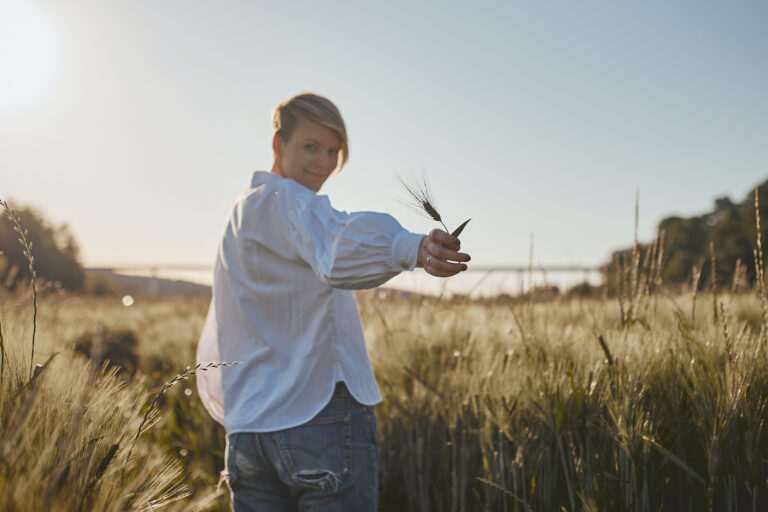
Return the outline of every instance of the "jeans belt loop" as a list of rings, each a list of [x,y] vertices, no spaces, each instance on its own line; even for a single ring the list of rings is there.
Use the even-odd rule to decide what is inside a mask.
[[[349,392],[344,382],[340,381],[336,383],[336,385],[334,395],[336,397],[341,398],[345,398],[350,396]]]

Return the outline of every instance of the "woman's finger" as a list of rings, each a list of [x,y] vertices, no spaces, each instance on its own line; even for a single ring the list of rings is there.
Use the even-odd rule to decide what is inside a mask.
[[[430,267],[425,269],[430,275],[443,278],[447,277],[451,277],[457,275],[461,271],[445,271]]]
[[[446,248],[442,245],[429,241],[428,243],[427,250],[430,254],[445,261],[468,262],[471,258],[469,254],[463,253]]]
[[[466,269],[466,265],[448,262],[434,256],[430,256],[427,259],[428,263],[425,267],[425,270],[434,275],[442,277],[452,276]]]
[[[458,238],[454,237],[447,233],[438,229],[434,229],[430,232],[429,237],[430,241],[434,242],[447,248],[455,250],[459,250],[460,244]]]

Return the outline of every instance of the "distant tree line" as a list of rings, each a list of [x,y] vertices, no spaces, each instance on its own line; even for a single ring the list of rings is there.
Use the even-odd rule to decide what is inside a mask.
[[[755,278],[755,264],[754,251],[757,243],[755,197],[754,189],[738,203],[726,197],[716,199],[712,211],[693,217],[669,216],[658,224],[658,239],[650,244],[639,244],[636,251],[631,247],[616,251],[602,269],[606,290],[610,295],[628,286],[627,279],[632,280],[631,270],[634,265],[646,280],[642,285],[650,288],[661,282],[668,284],[696,284],[700,289],[712,285],[712,262],[714,258],[714,281],[718,287],[751,286]],[[72,291],[84,290],[85,276],[79,257],[78,245],[66,225],[55,226],[45,219],[39,211],[30,207],[19,207],[15,209],[33,244],[32,252],[38,277]],[[10,290],[29,279],[27,264],[12,223],[4,212],[0,221],[0,287]],[[760,209],[760,223],[762,242],[768,246],[768,179],[757,187]],[[98,282],[88,284],[86,292],[98,293],[101,288]],[[636,276],[635,283],[642,280]]]
[[[661,264],[658,268],[661,281],[667,284],[687,284],[702,289],[712,285],[714,267],[714,283],[719,287],[729,287],[752,286],[755,278],[755,251],[757,244],[755,193],[754,188],[742,201],[734,202],[728,197],[716,198],[713,210],[701,215],[690,217],[671,216],[663,219],[658,225],[657,240],[650,244],[639,244],[636,253],[632,247],[614,251],[610,261],[603,266],[603,277],[609,292],[615,292],[620,285],[621,275],[631,271],[633,265],[640,267],[640,272],[652,272],[654,265],[653,258],[661,256]],[[760,229],[763,246],[768,245],[768,179],[756,187],[760,209]]]
[[[27,237],[32,243],[32,253],[34,257],[34,265],[38,278],[65,289],[74,291],[82,288],[85,276],[79,257],[79,250],[76,241],[66,225],[56,226],[47,221],[39,211],[33,208],[21,206],[13,208],[23,226],[28,232]],[[19,236],[5,211],[0,211],[1,216],[0,223],[0,287],[7,290],[14,290],[19,284],[28,282],[30,278],[27,261],[19,241]]]

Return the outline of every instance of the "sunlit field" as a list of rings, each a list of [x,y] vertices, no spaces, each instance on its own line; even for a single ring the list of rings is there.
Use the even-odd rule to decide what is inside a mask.
[[[483,301],[383,300],[370,293],[360,294],[360,308],[369,351],[384,400],[379,406],[380,510],[446,511],[505,510],[765,510],[768,505],[768,449],[765,424],[768,395],[764,307],[758,293],[666,293],[662,287],[653,293],[639,291],[622,299],[569,298]],[[198,399],[192,375],[175,376],[195,363],[195,348],[209,300],[203,297],[139,297],[127,308],[118,297],[39,295],[34,361],[45,366],[29,384],[33,310],[29,290],[0,297],[4,360],[0,401],[0,510],[114,510],[162,508],[166,510],[229,510],[229,496],[218,475],[223,466],[224,431],[208,415]],[[81,352],[85,350],[98,360],[109,353],[124,369],[98,370]],[[122,352],[109,344],[117,334]],[[148,406],[157,399],[142,425]]]
[[[768,71],[768,0],[601,2],[323,2],[167,0],[0,0],[0,512],[230,512],[233,508],[228,479],[246,488],[262,469],[247,462],[254,455],[292,485],[292,501],[337,502],[342,490],[351,512],[768,512]],[[243,411],[235,425],[280,426],[322,408],[302,442],[273,433],[227,446],[225,429],[206,410],[197,386],[203,376],[244,368],[204,390]],[[315,401],[316,377],[352,376],[370,392],[370,371],[359,348],[358,309],[367,351],[383,401],[359,417]],[[374,495],[367,479],[376,461],[378,511],[355,510]],[[215,289],[217,302],[205,332],[212,349],[196,352]],[[326,288],[373,284],[381,287],[344,294]]]

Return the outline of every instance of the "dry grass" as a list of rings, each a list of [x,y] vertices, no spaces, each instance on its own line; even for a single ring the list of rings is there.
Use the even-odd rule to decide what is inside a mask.
[[[622,325],[617,300],[567,300],[529,304],[382,302],[371,296],[361,301],[360,308],[371,358],[385,402],[376,408],[380,420],[381,494],[383,510],[555,510],[658,510],[661,504],[696,509],[751,510],[752,499],[764,506],[767,451],[764,420],[768,388],[768,369],[760,345],[762,311],[760,299],[752,295],[719,294],[719,314],[715,320],[709,300],[698,300],[694,311],[692,294],[654,297],[645,324]],[[5,421],[2,432],[8,464],[1,477],[21,489],[51,473],[65,457],[57,452],[82,452],[92,439],[103,436],[88,456],[72,495],[81,495],[87,484],[117,443],[103,477],[92,487],[109,489],[109,499],[122,491],[110,470],[120,472],[151,396],[146,388],[161,390],[164,382],[159,356],[172,368],[194,357],[197,330],[180,327],[191,318],[199,330],[205,311],[205,300],[139,300],[130,308],[96,298],[49,297],[41,308],[40,355],[60,352],[42,375],[29,413],[19,403],[10,407],[11,381],[22,382],[18,373],[3,384],[3,418],[23,417],[24,430]],[[173,387],[159,398],[132,458],[127,480],[143,477],[147,466],[156,468],[158,481],[171,486],[170,467],[183,474],[191,496],[177,506],[188,511],[206,502],[212,510],[227,508],[227,496],[215,488],[222,465],[223,431],[208,417],[192,387]],[[101,322],[111,327],[139,326],[140,372],[132,383],[103,373],[88,385],[90,366],[66,344],[86,327]],[[29,303],[3,296],[2,325],[11,327],[5,340],[27,339],[30,327],[19,328],[14,318],[29,318]],[[12,368],[20,366],[24,351],[8,350]],[[61,445],[63,430],[77,432],[71,447]],[[46,484],[34,489],[23,496],[45,496]],[[66,427],[80,417],[88,417],[80,427]],[[34,422],[42,432],[34,435],[27,422]],[[17,461],[39,460],[35,468]]]
[[[412,510],[524,510],[528,505],[536,510],[658,510],[692,506],[694,510],[751,510],[751,502],[766,505],[766,469],[759,461],[768,458],[764,423],[768,370],[759,350],[759,301],[747,296],[723,296],[724,323],[716,322],[709,307],[698,305],[699,323],[694,329],[677,310],[691,310],[692,296],[660,298],[655,316],[645,325],[621,326],[617,301],[577,300],[533,305],[533,321],[505,306],[439,306],[387,305],[383,321],[371,303],[362,305],[372,356],[385,401],[381,408],[383,489],[405,489],[381,496],[388,507]],[[525,501],[525,506],[481,483],[476,478],[488,479]],[[722,325],[740,325],[729,342]]]
[[[4,201],[0,200],[18,235],[30,274],[32,320],[30,324],[18,322],[24,307],[20,295],[4,296],[0,325],[14,325],[16,337],[0,336],[0,489],[0,510],[146,510],[175,504],[189,510],[190,503],[183,504],[179,501],[189,496],[181,467],[156,444],[144,443],[134,451],[138,439],[145,425],[149,427],[159,399],[168,388],[205,368],[198,365],[175,376],[157,394],[149,407],[145,408],[142,382],[127,383],[105,366],[100,368],[74,356],[70,346],[62,346],[61,331],[51,333],[57,340],[44,364],[35,366],[35,340],[38,327],[36,274],[31,242],[17,215]],[[25,324],[32,328],[29,373],[23,370],[24,345],[20,342]],[[144,407],[146,411],[137,426],[136,421]],[[62,348],[66,355],[57,359]]]
[[[617,282],[623,283],[616,299],[573,299],[544,302],[378,301],[372,293],[361,300],[360,308],[369,351],[384,400],[377,408],[380,430],[380,493],[382,510],[442,511],[509,510],[651,511],[656,510],[768,510],[768,363],[765,352],[767,306],[764,287],[738,294],[694,288],[683,294],[667,293],[659,281],[663,248],[662,237],[642,255],[637,249]],[[4,371],[0,380],[0,510],[124,510],[165,508],[173,510],[225,510],[229,497],[216,485],[222,464],[223,432],[208,416],[191,387],[179,385],[198,368],[188,369],[167,381],[164,377],[192,360],[208,302],[205,298],[139,299],[128,309],[117,300],[70,296],[45,296],[36,324],[28,321],[37,307],[23,291],[18,295],[0,295]],[[72,340],[101,325],[113,329],[133,329],[139,340],[139,371],[130,382],[73,354]],[[32,380],[27,371],[28,346],[21,342],[38,331],[38,357],[47,361]],[[761,256],[756,255],[759,275],[763,275]]]

